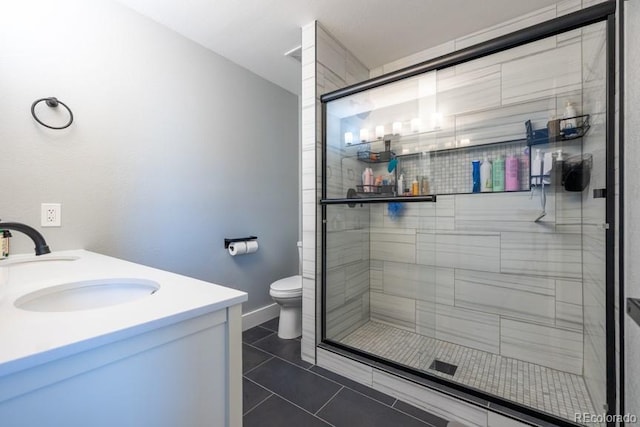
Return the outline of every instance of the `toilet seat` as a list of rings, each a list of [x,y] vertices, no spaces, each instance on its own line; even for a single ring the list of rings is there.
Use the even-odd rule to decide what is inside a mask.
[[[278,298],[294,298],[302,296],[302,276],[298,275],[288,277],[278,280],[270,285],[270,296]]]

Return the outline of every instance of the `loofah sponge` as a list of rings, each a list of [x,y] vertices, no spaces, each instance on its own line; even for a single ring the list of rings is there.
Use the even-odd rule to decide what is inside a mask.
[[[388,213],[390,218],[393,219],[399,218],[402,214],[404,210],[404,204],[395,202],[393,202],[388,204]]]

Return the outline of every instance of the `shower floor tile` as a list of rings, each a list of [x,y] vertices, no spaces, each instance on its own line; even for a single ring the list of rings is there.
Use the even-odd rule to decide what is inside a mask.
[[[588,394],[584,380],[580,376],[527,362],[482,351],[439,340],[377,322],[370,321],[341,340],[341,343],[392,361],[445,378],[451,379],[457,382],[572,421],[576,413],[596,413]],[[453,376],[430,368],[436,360],[458,366]]]

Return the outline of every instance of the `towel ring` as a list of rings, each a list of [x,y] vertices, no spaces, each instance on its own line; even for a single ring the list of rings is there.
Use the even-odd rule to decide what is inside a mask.
[[[54,97],[48,97],[39,99],[34,102],[31,107],[31,111],[32,115],[37,122],[43,126],[48,128],[57,130],[64,129],[68,127],[72,124],[73,120],[73,114],[69,107],[61,101]],[[69,121],[64,126],[56,127],[48,125],[43,122],[37,117],[35,113],[35,109],[36,105],[45,100],[46,105],[52,108],[57,108],[59,104],[63,106],[68,111],[69,115]]]

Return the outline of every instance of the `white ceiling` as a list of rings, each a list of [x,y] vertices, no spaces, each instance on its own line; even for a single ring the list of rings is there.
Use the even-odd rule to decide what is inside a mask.
[[[555,3],[555,0],[279,0],[117,0],[122,3],[295,94],[300,94],[300,63],[283,54],[301,44],[301,27],[316,19],[370,69],[425,49]]]

